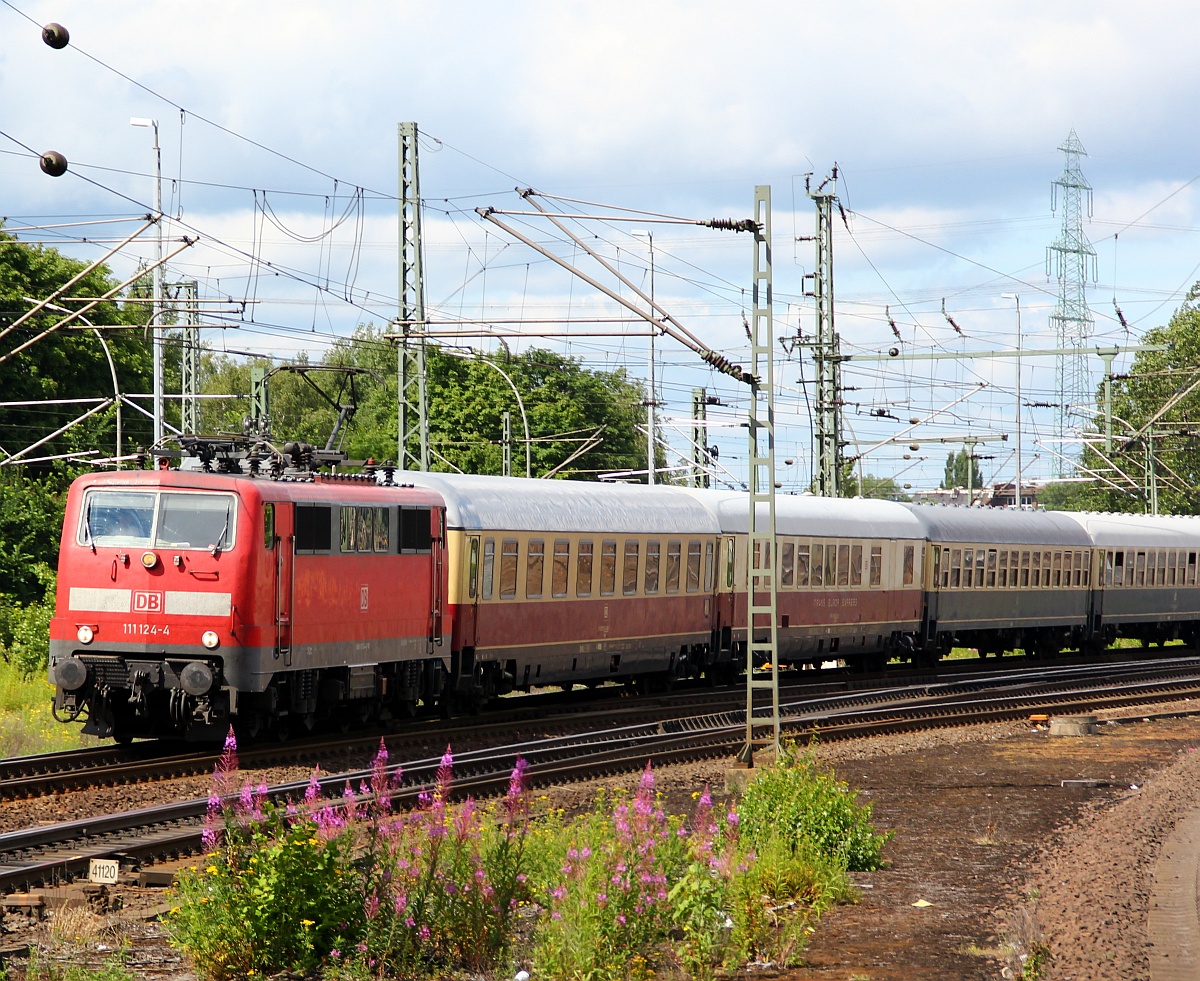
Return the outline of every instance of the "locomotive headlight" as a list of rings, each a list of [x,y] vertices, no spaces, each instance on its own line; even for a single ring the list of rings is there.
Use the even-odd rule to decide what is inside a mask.
[[[80,643],[85,644],[90,644],[94,638],[94,631],[92,627],[88,625],[80,625],[77,630],[77,637]]]
[[[158,557],[156,553],[152,551],[149,551],[142,553],[141,562],[146,569],[153,569],[158,563]]]
[[[217,648],[220,642],[219,635],[214,631],[208,630],[203,633],[201,640],[203,646],[207,649],[211,650]]]
[[[180,684],[187,693],[197,697],[206,694],[211,688],[214,682],[214,674],[211,666],[203,662],[195,661],[186,665],[180,675]]]

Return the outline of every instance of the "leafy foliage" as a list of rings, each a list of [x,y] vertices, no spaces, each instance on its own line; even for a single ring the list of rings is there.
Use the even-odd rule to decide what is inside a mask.
[[[114,384],[105,350],[94,332],[77,326],[60,327],[0,364],[0,389],[6,401],[21,401],[113,397]],[[88,266],[51,248],[24,244],[0,230],[0,330],[34,309],[28,299],[45,300]],[[86,407],[76,404],[0,408],[0,447],[10,455],[45,437],[81,414]],[[113,358],[121,392],[146,392],[151,384],[152,353],[142,330],[103,330]],[[40,447],[33,456],[49,456],[115,445],[115,411],[111,409],[78,425]],[[149,319],[144,307],[107,300],[85,313],[87,321],[99,327],[139,326]],[[0,340],[0,357],[53,328],[65,317],[61,312],[47,309],[28,320]],[[98,297],[118,285],[102,265],[75,283],[55,302],[66,309],[78,309],[82,304],[71,302],[70,297]],[[126,413],[126,444],[149,441],[150,422]]]
[[[983,486],[983,475],[977,458],[966,450],[949,453],[945,467],[944,475],[941,485],[942,489],[964,488],[968,487],[979,488]]]
[[[792,747],[785,751],[779,766],[764,770],[749,786],[739,806],[739,813],[743,819],[743,834],[757,847],[765,847],[775,836],[782,836],[793,850],[814,849],[817,855],[836,860],[848,871],[868,871],[883,867],[882,850],[893,835],[877,833],[871,823],[872,805],[859,803],[848,785],[817,764],[811,755],[799,752]]]

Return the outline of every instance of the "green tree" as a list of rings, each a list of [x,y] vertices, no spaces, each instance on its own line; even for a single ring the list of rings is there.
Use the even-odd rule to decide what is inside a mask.
[[[1200,514],[1200,360],[1200,282],[1193,286],[1166,325],[1149,330],[1141,339],[1144,344],[1169,344],[1168,351],[1139,351],[1128,373],[1112,382],[1113,451],[1101,454],[1102,446],[1087,446],[1081,458],[1081,469],[1104,476],[1071,495],[1082,509],[1111,511],[1142,512],[1149,507],[1151,478],[1156,486],[1159,510],[1163,513]],[[1102,391],[1097,392],[1097,404],[1103,409]],[[1097,416],[1099,428],[1104,428],[1103,416]]]
[[[942,489],[965,488],[969,486],[979,488],[983,486],[983,475],[977,458],[966,450],[956,452],[952,451],[949,455],[945,466],[944,477],[941,485]]]
[[[51,404],[51,400],[113,397],[114,384],[104,347],[93,331],[78,324],[58,329],[35,341],[65,317],[61,312],[46,309],[0,338],[0,375],[0,392],[6,402],[46,402],[41,405],[0,407],[0,456],[12,455],[61,428],[88,408],[82,404]],[[44,300],[86,268],[86,263],[66,257],[55,249],[25,244],[0,230],[0,330],[4,330],[34,308],[30,300]],[[101,332],[112,354],[120,392],[146,392],[151,384],[151,349],[142,331],[105,329]],[[115,409],[110,408],[48,441],[30,455],[42,457],[93,449],[115,449]],[[86,313],[87,321],[100,327],[137,326],[145,322],[143,309],[107,300]],[[63,308],[78,309],[71,297],[98,297],[117,284],[103,265],[87,274],[56,302]],[[126,445],[148,441],[151,434],[150,421],[125,413]],[[35,342],[18,354],[15,350],[30,341]]]
[[[868,473],[863,475],[861,487],[861,497],[871,499],[898,501],[910,501],[911,499],[891,477],[879,477]],[[855,495],[859,495],[859,483],[856,477],[852,477],[849,484]]]

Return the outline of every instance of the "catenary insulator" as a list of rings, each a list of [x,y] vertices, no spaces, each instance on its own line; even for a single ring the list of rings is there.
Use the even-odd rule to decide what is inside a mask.
[[[62,176],[68,170],[68,163],[66,157],[62,154],[56,151],[46,151],[41,156],[39,161],[41,170],[48,175],[54,177]]]
[[[54,22],[45,25],[42,29],[41,33],[43,41],[49,46],[55,49],[61,49],[67,46],[70,38],[68,30],[62,25]]]

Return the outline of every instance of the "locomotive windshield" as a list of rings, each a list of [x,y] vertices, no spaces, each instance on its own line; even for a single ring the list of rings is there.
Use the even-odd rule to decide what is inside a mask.
[[[236,508],[236,498],[222,494],[92,490],[85,497],[76,541],[82,545],[139,548],[165,548],[218,551],[230,548],[234,539]]]

